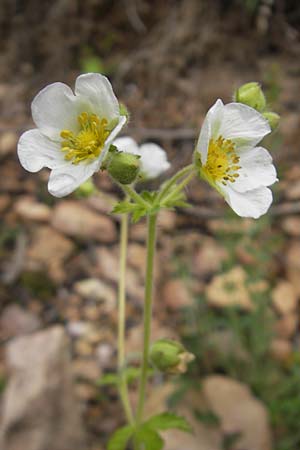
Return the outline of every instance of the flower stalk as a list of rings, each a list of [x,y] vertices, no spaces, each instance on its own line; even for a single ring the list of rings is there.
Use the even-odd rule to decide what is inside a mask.
[[[139,386],[138,403],[136,417],[136,424],[138,427],[143,418],[143,416],[145,401],[149,362],[149,361],[151,330],[152,309],[153,297],[153,275],[154,261],[156,242],[156,232],[157,214],[148,215],[147,238],[147,257],[146,274],[145,287],[144,310],[144,317],[143,321],[144,325],[143,348],[143,352],[141,372]]]
[[[134,419],[129,399],[127,382],[125,368],[125,335],[126,313],[126,264],[127,256],[128,234],[128,214],[123,214],[121,219],[120,238],[120,268],[119,279],[118,302],[118,369],[120,378],[119,387],[119,393],[126,417],[129,424],[133,424]]]

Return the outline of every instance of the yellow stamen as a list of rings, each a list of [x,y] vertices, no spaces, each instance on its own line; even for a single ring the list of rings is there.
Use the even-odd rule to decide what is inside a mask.
[[[85,161],[89,162],[99,156],[104,146],[106,140],[110,133],[108,129],[108,123],[106,119],[100,119],[97,115],[84,112],[78,116],[78,120],[80,127],[80,131],[76,134],[69,130],[62,130],[60,135],[63,140],[61,143],[61,149],[65,154],[65,159],[75,164]]]
[[[224,186],[229,182],[234,183],[239,176],[238,172],[241,166],[237,165],[241,159],[236,153],[234,143],[228,139],[224,139],[221,135],[216,139],[210,139],[209,144],[206,164],[201,167],[201,171],[207,180],[211,183],[215,185],[216,182],[221,182]]]

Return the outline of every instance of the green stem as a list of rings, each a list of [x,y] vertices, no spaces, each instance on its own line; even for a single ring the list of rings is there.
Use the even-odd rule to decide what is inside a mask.
[[[181,178],[185,175],[190,172],[194,169],[194,164],[192,164],[185,167],[178,172],[169,180],[165,184],[161,190],[157,198],[157,203],[161,202],[160,201],[173,185],[174,184]]]
[[[195,176],[197,174],[193,171],[180,183],[176,186],[176,188],[169,193],[166,197],[162,199],[162,206],[170,200],[174,195],[174,197],[184,189]]]
[[[156,228],[157,214],[148,215],[147,254],[147,259],[146,274],[145,287],[144,310],[144,326],[143,349],[143,354],[139,388],[138,404],[136,418],[136,425],[138,426],[141,422],[143,418],[147,381],[149,353],[150,349],[151,328],[152,310],[153,276],[153,271],[156,237]]]
[[[125,331],[126,309],[126,265],[127,255],[128,233],[128,214],[123,214],[121,219],[120,240],[120,268],[119,279],[118,302],[118,367],[120,379],[119,388],[119,393],[128,423],[133,424],[134,420],[129,400],[127,380],[125,370]]]
[[[149,206],[148,202],[145,201],[133,188],[128,185],[121,185],[120,183],[120,186],[123,190],[127,196],[128,196],[137,203],[138,203],[144,207],[148,208]]]

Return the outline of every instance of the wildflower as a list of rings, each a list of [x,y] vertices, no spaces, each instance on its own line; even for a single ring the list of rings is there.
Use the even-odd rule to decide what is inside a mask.
[[[129,137],[121,137],[114,140],[114,145],[121,151],[141,156],[140,163],[141,176],[147,179],[151,179],[155,178],[159,176],[164,172],[169,169],[170,165],[167,159],[167,154],[161,147],[154,143],[146,143],[138,146],[135,140]]]
[[[89,72],[78,77],[75,84],[75,95],[67,85],[58,82],[47,86],[37,94],[32,103],[32,116],[37,128],[25,132],[21,137],[18,144],[18,156],[23,167],[30,172],[36,172],[45,167],[51,169],[48,185],[49,192],[56,197],[62,197],[69,194],[99,170],[113,141],[126,122],[126,117],[121,115],[118,101],[107,78],[99,74]]]
[[[268,151],[262,147],[256,147],[263,137],[271,131],[268,121],[263,118],[261,114],[252,108],[238,103],[223,104],[221,100],[217,101],[208,112],[203,124],[196,147],[196,162],[202,177],[223,195],[226,201],[239,216],[257,218],[266,213],[272,202],[272,191],[266,187],[277,181],[276,170],[272,163],[272,159]]]

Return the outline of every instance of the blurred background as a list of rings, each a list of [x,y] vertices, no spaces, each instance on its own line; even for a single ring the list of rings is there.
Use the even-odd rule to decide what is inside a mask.
[[[124,420],[114,386],[101,386],[101,375],[116,370],[116,292],[118,273],[118,240],[119,218],[108,214],[120,193],[104,173],[94,177],[101,192],[99,196],[80,197],[77,193],[58,201],[47,192],[48,170],[35,174],[26,173],[17,161],[16,146],[20,134],[33,126],[29,106],[34,95],[49,82],[62,81],[72,86],[77,75],[84,72],[100,72],[108,76],[119,99],[127,105],[132,117],[125,133],[140,142],[154,141],[167,150],[172,166],[166,177],[190,161],[195,141],[205,114],[218,97],[228,102],[237,86],[249,81],[259,81],[264,88],[270,108],[281,115],[280,128],[263,142],[274,157],[280,180],[273,188],[275,202],[267,215],[256,221],[237,218],[210,187],[196,180],[187,191],[192,209],[163,212],[160,217],[155,279],[156,291],[152,338],[180,338],[197,357],[186,374],[175,378],[153,377],[153,393],[147,407],[148,414],[164,410],[166,403],[193,422],[194,436],[177,432],[165,433],[166,450],[300,450],[300,355],[299,324],[300,268],[300,168],[299,148],[300,128],[300,3],[296,0],[86,0],[0,0],[0,212],[0,264],[1,274],[0,297],[0,450],[104,450],[109,436]],[[128,354],[132,362],[140,351],[145,249],[145,225],[143,221],[131,227],[127,277],[128,299]],[[157,181],[147,186],[155,189]]]

